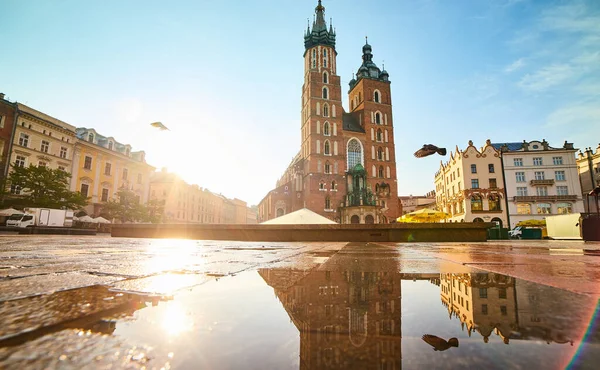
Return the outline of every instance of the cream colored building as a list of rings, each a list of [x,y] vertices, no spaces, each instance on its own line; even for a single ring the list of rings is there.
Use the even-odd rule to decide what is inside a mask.
[[[435,191],[433,191],[428,193],[424,196],[415,196],[411,195],[407,196],[398,196],[402,209],[402,215],[421,209],[427,208],[434,209],[436,208],[436,202]]]
[[[495,148],[502,152],[506,190],[511,228],[515,227],[518,222],[531,219],[544,220],[546,216],[571,213],[584,212],[583,201],[575,154],[577,149],[573,148],[573,144],[565,142],[563,146],[559,148],[551,147],[547,141],[544,140],[518,143],[503,143],[493,144]]]
[[[435,175],[435,183],[436,205],[438,210],[443,211],[451,215],[447,222],[495,222],[505,228],[507,224],[501,157],[501,153],[487,140],[486,145],[478,150],[470,140],[466,149],[460,150],[457,146],[455,151],[450,153],[450,160],[446,163],[441,163],[439,171]]]
[[[71,173],[72,161],[76,139],[75,127],[20,103],[16,103],[17,107],[16,114],[16,123],[10,156],[9,173],[13,166],[46,166],[53,169],[61,169]],[[20,190],[11,186],[11,193],[20,194]]]
[[[133,152],[130,144],[123,144],[117,141],[112,137],[107,137],[100,134],[92,128],[76,128],[77,139],[73,161],[71,184],[71,190],[80,192],[89,197],[89,205],[84,209],[88,214],[97,216],[101,211],[102,205],[110,200],[114,200],[118,190],[125,189],[132,191],[143,205],[148,202],[150,177],[156,168],[146,163],[144,150]]]
[[[592,148],[587,148],[584,152],[580,151],[576,160],[585,208],[586,211],[592,213],[597,212],[595,201],[592,198],[588,207],[587,203],[586,194],[589,194],[595,187],[600,186],[600,144],[599,144],[594,154]]]
[[[219,194],[213,193],[196,185],[190,185],[175,174],[163,170],[153,173],[150,185],[150,199],[164,201],[164,207],[163,222],[168,223],[226,224],[236,223],[244,225],[247,221],[247,207],[246,202],[236,199],[229,199]]]
[[[469,334],[476,331],[483,337],[483,341],[487,343],[491,335],[496,333],[507,345],[513,331],[518,329],[518,322],[515,285],[515,280],[511,277],[493,273],[469,273],[453,274],[448,273],[440,275],[440,293],[442,302],[448,309],[449,314],[457,317],[466,328]]]

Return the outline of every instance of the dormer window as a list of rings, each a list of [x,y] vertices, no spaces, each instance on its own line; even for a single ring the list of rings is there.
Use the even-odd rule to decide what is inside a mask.
[[[114,142],[110,141],[108,143],[108,149],[111,150],[113,149],[113,143]]]
[[[94,135],[93,133],[89,133],[88,136],[88,141],[93,143],[94,141]]]
[[[128,148],[126,148],[125,155],[129,157],[130,155],[130,149]]]

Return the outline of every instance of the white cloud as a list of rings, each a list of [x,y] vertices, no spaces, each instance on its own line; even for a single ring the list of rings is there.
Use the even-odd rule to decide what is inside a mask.
[[[573,67],[567,64],[554,64],[542,68],[531,74],[527,74],[519,81],[518,85],[526,91],[537,92],[541,92],[555,86],[563,84],[572,78],[576,72]]]
[[[548,116],[546,125],[551,128],[560,127],[567,127],[572,128],[575,132],[579,129],[584,130],[589,127],[590,129],[597,127],[598,123],[600,123],[600,105],[596,102],[592,102],[588,103],[581,103],[561,108],[555,111]]]
[[[524,58],[520,58],[509,65],[503,70],[507,73],[511,73],[525,66],[526,62],[525,64]]]

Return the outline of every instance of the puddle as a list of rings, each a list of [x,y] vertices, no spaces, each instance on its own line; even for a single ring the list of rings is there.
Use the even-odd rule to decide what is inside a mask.
[[[126,344],[135,350],[126,360],[139,362],[139,349],[144,348],[142,365],[151,368],[212,369],[399,369],[446,368],[532,369],[595,368],[600,361],[599,302],[591,297],[494,273],[400,273],[398,259],[346,248],[312,269],[268,268],[210,279],[199,286],[185,276],[176,276],[178,288],[168,300],[140,298],[100,288],[86,293],[102,295],[84,298],[91,302],[100,301],[102,309],[112,308],[109,302],[127,299],[137,303],[117,313],[98,311],[93,320],[80,327],[97,343],[108,341],[109,349]],[[81,333],[67,331],[78,328],[76,321],[65,328],[10,347],[0,341],[0,367],[15,368],[53,363],[48,358],[59,356],[67,361],[65,367],[94,367],[94,357],[76,357],[77,345],[65,339]],[[158,292],[174,277],[139,280],[151,285],[154,289],[134,289]],[[53,353],[35,351],[41,341],[47,342],[53,338]],[[121,349],[114,354],[121,360],[123,353]]]

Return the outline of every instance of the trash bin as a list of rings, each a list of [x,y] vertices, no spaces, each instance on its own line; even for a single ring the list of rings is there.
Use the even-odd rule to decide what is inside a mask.
[[[542,239],[542,229],[538,228],[523,228],[522,231],[522,239]]]

